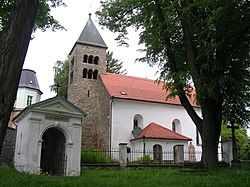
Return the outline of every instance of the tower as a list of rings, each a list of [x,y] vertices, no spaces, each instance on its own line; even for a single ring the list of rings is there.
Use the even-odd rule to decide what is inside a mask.
[[[78,107],[87,112],[87,116],[82,121],[83,126],[82,147],[87,148],[107,148],[109,140],[109,127],[108,129],[109,122],[108,117],[109,113],[109,101],[104,99],[103,99],[106,92],[104,88],[100,79],[99,74],[106,72],[106,52],[107,46],[101,36],[91,19],[91,14],[89,14],[89,18],[80,36],[74,45],[69,55],[70,62],[69,73],[68,100]]]

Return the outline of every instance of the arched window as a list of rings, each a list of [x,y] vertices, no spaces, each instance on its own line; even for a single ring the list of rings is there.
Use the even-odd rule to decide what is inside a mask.
[[[88,59],[88,63],[92,64],[93,62],[93,56],[91,54]]]
[[[141,128],[142,130],[143,126],[143,119],[142,115],[138,114],[137,113],[134,117],[134,128],[135,126]]]
[[[85,54],[83,60],[84,63],[87,63],[88,57],[89,56]]]
[[[138,137],[140,134],[142,130],[143,126],[143,118],[140,114],[136,114],[134,117],[133,122],[133,127],[132,134],[135,136],[133,137]]]
[[[92,75],[93,73],[92,69],[89,69],[88,72],[88,79],[92,79]]]
[[[84,68],[82,74],[82,78],[87,78],[87,70],[88,69]]]
[[[95,56],[94,60],[94,64],[98,64],[99,61],[99,57],[97,56]]]
[[[93,75],[93,79],[97,79],[98,74],[98,70],[94,70]]]
[[[155,144],[153,147],[153,157],[154,161],[161,163],[162,161],[162,146],[158,144]]]
[[[180,120],[176,119],[172,121],[172,131],[179,133],[181,133],[181,125]]]

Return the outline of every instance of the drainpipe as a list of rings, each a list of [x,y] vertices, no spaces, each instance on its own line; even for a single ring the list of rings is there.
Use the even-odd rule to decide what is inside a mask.
[[[110,143],[109,141],[110,145],[110,154],[112,150],[111,151],[112,146],[111,148],[112,136],[112,105],[114,100],[114,96],[111,96],[110,105],[110,110],[109,121],[110,135],[109,133],[110,139],[109,137]]]

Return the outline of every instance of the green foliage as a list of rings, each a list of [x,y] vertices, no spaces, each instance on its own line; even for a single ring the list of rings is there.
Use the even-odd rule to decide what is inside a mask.
[[[57,94],[67,99],[68,85],[69,67],[69,60],[64,60],[66,61],[58,61],[56,62],[54,67],[55,71],[54,80],[54,85],[51,86],[51,89],[56,92],[57,92]]]
[[[127,70],[126,69],[122,70],[123,66],[123,62],[119,62],[119,60],[114,58],[113,57],[113,52],[108,51],[106,54],[107,66],[106,71],[110,73],[121,74],[127,74]]]
[[[113,160],[107,155],[106,154],[105,156],[106,152],[98,151],[91,151],[83,149],[82,151],[81,149],[81,163],[90,163],[95,164],[108,163],[112,163],[115,161]]]
[[[247,130],[243,127],[239,127],[239,129],[236,129],[236,133],[235,134],[236,138],[237,148],[239,151],[240,160],[241,159],[245,159],[243,160],[250,159],[250,140],[247,134]],[[231,130],[232,129],[227,128],[227,127],[226,123],[223,123],[222,126],[221,135],[221,139],[224,140],[225,140],[232,137]]]
[[[84,168],[81,172],[81,176],[77,177],[65,177],[49,176],[31,175],[17,172],[13,168],[0,166],[0,170],[1,186],[6,187],[24,186],[29,187],[40,186],[40,187],[63,186],[118,186],[122,187],[133,186],[199,186],[250,186],[250,182],[249,175],[250,170],[229,169],[225,169],[208,172],[186,172],[180,171],[176,169],[172,169],[140,168],[141,169],[128,168],[120,170],[121,169],[88,169]]]
[[[141,164],[147,164],[154,163],[153,159],[149,156],[151,155],[147,155],[143,156],[138,159],[138,163]]]
[[[62,0],[40,0],[39,3],[39,7],[36,18],[34,29],[34,32],[36,29],[40,29],[43,31],[50,28],[54,31],[58,29],[64,29],[64,27],[60,25],[58,21],[51,15],[51,8],[55,8],[59,6],[66,6],[63,2]],[[0,2],[0,39],[1,39],[3,32],[7,29],[9,20],[11,19],[11,14],[13,10],[14,12],[15,6],[15,1],[13,0],[4,0]]]

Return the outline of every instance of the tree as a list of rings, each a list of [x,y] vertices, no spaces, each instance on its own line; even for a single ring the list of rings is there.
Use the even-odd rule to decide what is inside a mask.
[[[55,71],[54,78],[54,85],[51,87],[53,91],[57,92],[58,95],[62,96],[67,99],[68,88],[68,84],[69,68],[69,60],[64,60],[66,61],[57,61],[54,67]]]
[[[123,62],[119,62],[119,60],[114,58],[113,57],[113,52],[107,51],[106,55],[107,65],[106,71],[110,73],[121,74],[127,74],[127,70],[126,69],[122,70],[123,66]]]
[[[44,30],[48,28],[56,29],[58,28],[62,28],[58,23],[50,14],[50,7],[56,7],[62,5],[62,0],[25,0],[27,1],[19,0],[6,0],[0,2],[0,72],[0,143],[0,154],[1,156],[2,144],[5,136],[8,123],[11,112],[14,105],[15,100],[22,68],[27,51],[32,32],[37,28],[40,28]]]
[[[51,86],[51,89],[56,92],[60,95],[66,98],[67,98],[68,86],[69,65],[69,61],[67,60],[63,61],[57,61],[54,67],[55,68],[54,81],[54,85]],[[113,52],[109,52],[109,50],[106,54],[107,66],[106,71],[110,73],[122,74],[126,74],[127,72],[127,70],[122,70],[123,66],[123,62],[119,62],[119,60],[114,58],[113,57]]]
[[[209,0],[205,1],[199,0],[195,1],[181,0],[168,1],[156,0],[144,1],[146,0],[109,0],[102,3],[102,10],[97,12],[100,24],[105,26],[112,31],[119,33],[117,40],[122,44],[126,43],[127,28],[133,26],[135,29],[140,31],[140,44],[145,44],[145,48],[146,56],[140,60],[145,61],[151,64],[158,64],[162,70],[160,78],[166,82],[166,86],[171,92],[171,96],[178,95],[179,99],[199,131],[203,142],[202,146],[203,150],[203,162],[206,168],[208,169],[217,167],[217,158],[219,138],[221,132],[222,112],[225,105],[234,104],[244,109],[250,103],[240,96],[250,94],[250,83],[249,79],[250,75],[249,60],[249,23],[248,4],[246,0],[223,0],[219,1]],[[196,99],[202,110],[202,118],[197,114],[188,99],[189,95],[190,86],[194,86],[196,93]],[[245,103],[241,106],[236,104],[240,103]]]

